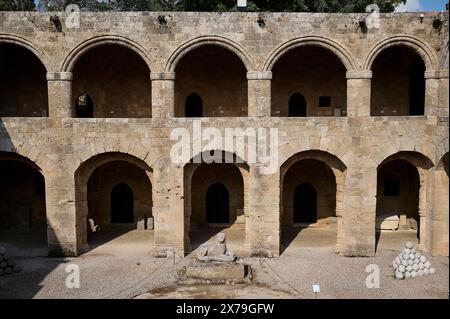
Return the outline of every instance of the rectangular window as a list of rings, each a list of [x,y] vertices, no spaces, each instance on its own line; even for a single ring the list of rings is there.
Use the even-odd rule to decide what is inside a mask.
[[[400,196],[400,180],[398,179],[385,179],[384,182],[384,196],[391,196],[393,197]]]
[[[319,107],[331,107],[331,97],[329,96],[320,96],[319,99]]]

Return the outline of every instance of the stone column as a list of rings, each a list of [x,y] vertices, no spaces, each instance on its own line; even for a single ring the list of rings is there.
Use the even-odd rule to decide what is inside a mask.
[[[248,85],[248,117],[269,117],[271,113],[271,88],[272,72],[268,71],[252,71],[247,73]]]
[[[155,246],[155,257],[165,257],[174,252],[178,256],[183,257],[190,251],[189,238],[189,228],[186,224],[184,205],[183,178],[183,167],[177,165],[172,163],[168,154],[163,154],[164,150],[160,148],[159,160],[153,167],[154,178],[153,193],[153,213],[155,220],[155,230],[154,234]],[[166,147],[168,153],[170,152],[170,147]]]
[[[70,118],[73,116],[72,99],[72,84],[73,74],[70,72],[55,72],[53,73],[47,73],[48,89],[49,117],[54,118]]]
[[[449,70],[440,70],[439,73],[440,80],[439,87],[438,115],[438,117],[444,118],[449,117]]]
[[[356,158],[350,163],[346,172],[345,181],[342,213],[341,236],[339,246],[339,254],[348,257],[358,256],[365,257],[370,256],[374,256],[375,252],[376,234],[375,224],[376,218],[376,199],[377,171],[376,167],[372,167],[356,163],[360,161],[363,163],[370,163],[370,159],[362,156],[360,158]]]
[[[89,250],[86,240],[86,218],[77,218],[75,203],[75,186],[74,177],[60,169],[54,171],[46,172],[46,209],[48,224],[47,236],[48,240],[49,256],[56,257],[71,257],[81,255]]]
[[[362,70],[360,71],[350,71],[346,73],[347,79],[347,117],[363,117],[371,115],[371,87],[372,71],[368,70]]]
[[[431,71],[426,71],[424,76],[425,78],[425,115],[430,116],[438,116],[439,108],[438,110],[439,104],[439,92],[441,72],[438,70],[429,70]]]
[[[449,256],[449,196],[448,198],[449,190],[449,178],[444,168],[443,163],[441,167],[436,168],[433,174],[433,186],[432,191],[433,193],[432,214],[429,226],[431,226],[431,240],[429,240],[429,248],[433,256]]]
[[[151,72],[152,90],[152,118],[169,118],[174,117],[175,113],[175,72]]]
[[[276,257],[280,255],[280,200],[279,171],[273,174],[267,175],[261,174],[258,166],[250,166],[249,204],[248,235],[249,247],[251,256],[272,257]]]

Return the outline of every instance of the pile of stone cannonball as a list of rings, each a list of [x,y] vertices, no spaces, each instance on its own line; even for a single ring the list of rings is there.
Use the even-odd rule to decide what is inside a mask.
[[[405,246],[402,252],[399,256],[394,259],[393,265],[395,273],[395,277],[400,280],[417,277],[431,275],[435,273],[435,269],[431,267],[431,263],[427,259],[425,256],[415,250],[412,242],[406,242]]]
[[[11,275],[9,274],[21,272],[21,268],[17,265],[16,265],[14,261],[8,254],[5,248],[4,247],[0,247],[0,276],[7,275]]]

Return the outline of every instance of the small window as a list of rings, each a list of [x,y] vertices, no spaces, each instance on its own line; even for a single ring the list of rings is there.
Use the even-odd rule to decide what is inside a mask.
[[[400,180],[398,179],[385,179],[384,182],[384,196],[391,196],[393,197],[400,196]]]
[[[319,107],[331,107],[331,97],[329,96],[323,96],[319,97]]]
[[[194,93],[193,93],[187,97],[185,104],[185,116],[189,118],[198,118],[203,117],[203,102],[201,98],[198,94]]]
[[[88,94],[83,93],[77,98],[76,105],[76,117],[79,118],[93,118],[94,114],[93,102],[91,98]]]

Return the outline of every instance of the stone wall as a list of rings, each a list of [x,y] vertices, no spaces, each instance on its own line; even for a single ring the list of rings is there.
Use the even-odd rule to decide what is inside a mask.
[[[87,182],[95,168],[119,158],[136,164],[146,172],[152,184],[156,255],[163,256],[171,249],[181,256],[189,251],[189,207],[186,203],[185,166],[171,162],[169,153],[174,142],[169,139],[173,129],[183,127],[188,129],[192,136],[193,120],[174,117],[179,113],[174,106],[184,102],[177,89],[177,67],[189,52],[206,44],[227,49],[242,61],[247,73],[247,116],[202,118],[203,126],[217,128],[222,132],[227,128],[277,128],[279,136],[279,168],[275,174],[262,175],[257,165],[249,163],[247,183],[244,187],[246,219],[246,246],[251,255],[278,256],[280,252],[280,218],[282,191],[280,184],[287,161],[307,158],[320,160],[332,169],[336,177],[337,250],[340,254],[348,256],[370,256],[374,254],[377,183],[377,168],[393,155],[409,152],[407,158],[418,170],[421,177],[419,204],[421,247],[435,254],[448,255],[448,241],[442,243],[442,238],[448,237],[448,203],[443,198],[449,191],[434,191],[449,178],[438,166],[448,149],[448,15],[440,17],[444,22],[441,29],[433,29],[433,20],[440,16],[436,13],[427,13],[422,20],[418,14],[382,14],[379,28],[366,31],[359,29],[359,22],[366,14],[254,13],[87,13],[81,15],[80,28],[65,27],[66,13],[58,13],[64,29],[59,33],[49,21],[50,15],[37,13],[1,13],[0,17],[0,43],[11,43],[33,52],[42,62],[47,72],[49,117],[34,118],[0,117],[0,151],[17,153],[36,163],[45,178],[49,249],[52,254],[79,255],[88,249],[86,222],[87,214]],[[139,112],[141,118],[73,119],[74,100],[77,96],[75,71],[79,60],[91,49],[110,44],[120,45],[137,53],[151,71],[151,117]],[[289,50],[320,47],[335,55],[346,69],[346,117],[321,117],[297,118],[271,117],[272,101],[277,101],[279,92],[272,88],[272,69]],[[425,116],[370,116],[372,65],[379,53],[392,46],[406,46],[421,56],[425,65]],[[158,15],[164,15],[168,24],[160,25]],[[342,78],[339,87],[331,86],[342,97]],[[265,20],[264,29],[257,24],[259,16]],[[40,106],[46,99],[36,97],[34,103]],[[4,72],[0,72],[0,82],[5,83]],[[122,88],[115,82],[114,89],[123,92]],[[18,95],[19,91],[13,88],[10,92]],[[1,90],[0,101],[5,101]],[[135,104],[144,107],[141,100]],[[195,68],[185,70],[194,73]]]

